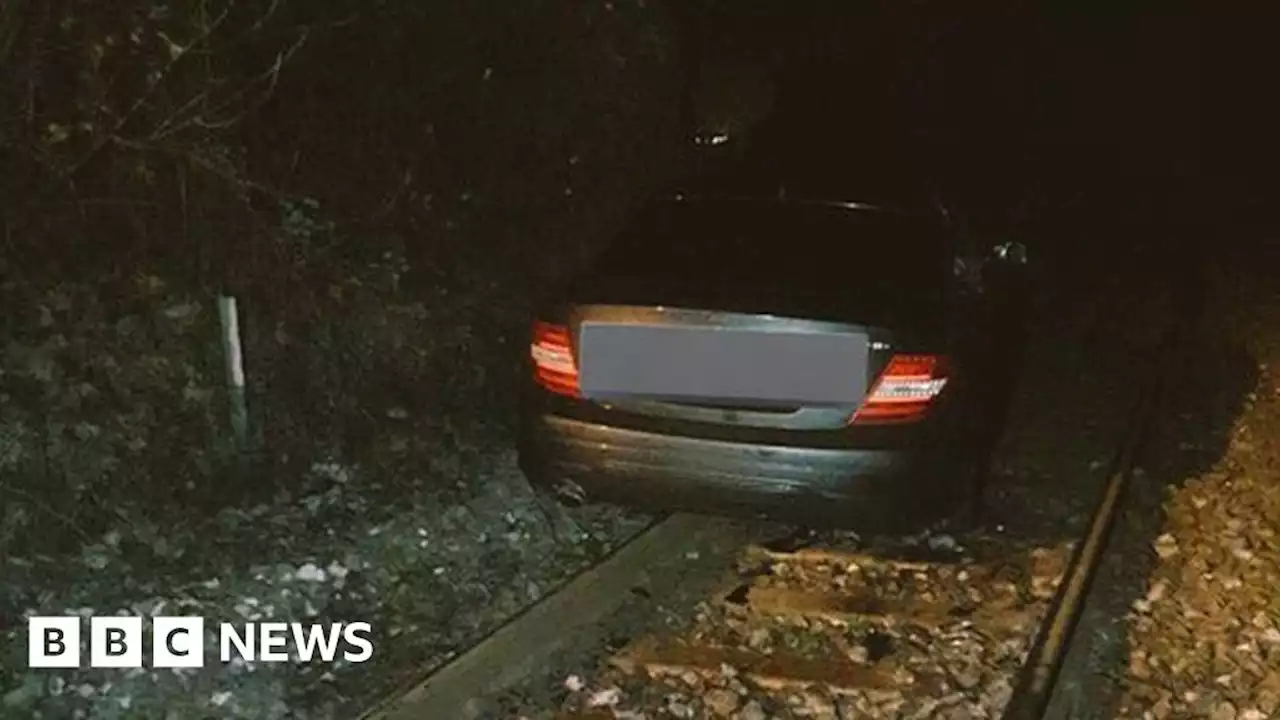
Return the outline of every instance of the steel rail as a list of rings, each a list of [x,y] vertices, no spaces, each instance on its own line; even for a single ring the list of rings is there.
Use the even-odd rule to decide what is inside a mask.
[[[1024,665],[1014,692],[1002,715],[1003,720],[1041,720],[1048,715],[1056,686],[1077,625],[1088,601],[1090,590],[1114,527],[1124,495],[1135,473],[1138,458],[1149,436],[1165,391],[1172,360],[1185,330],[1193,325],[1189,320],[1197,316],[1203,306],[1205,277],[1202,264],[1184,267],[1185,277],[1174,277],[1176,288],[1171,291],[1170,323],[1157,344],[1153,361],[1157,367],[1135,401],[1126,433],[1109,466],[1108,478],[1098,501],[1083,541],[1076,549],[1046,618]]]

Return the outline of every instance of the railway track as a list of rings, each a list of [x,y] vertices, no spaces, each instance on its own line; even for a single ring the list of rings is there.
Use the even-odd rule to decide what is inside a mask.
[[[1001,526],[950,534],[941,529],[911,537],[865,538],[843,532],[777,534],[730,521],[674,516],[656,524],[633,542],[405,693],[366,716],[366,720],[486,718],[774,718],[1043,718],[1051,711],[1052,691],[1110,530],[1154,415],[1164,372],[1147,372],[1114,439],[1096,507],[1080,532],[1053,541],[1005,532]],[[1171,319],[1149,359],[1165,364],[1176,355],[1178,321],[1195,302],[1193,291],[1165,294],[1160,316]],[[622,631],[618,617],[649,618]],[[521,693],[502,693],[523,680]],[[527,688],[558,686],[540,695]]]
[[[868,548],[842,547],[838,537],[821,538],[822,551],[777,551],[755,545],[747,547],[738,569],[743,582],[701,609],[692,627],[676,638],[646,638],[615,655],[597,685],[624,688],[631,703],[626,709],[661,710],[682,717],[839,717],[930,717],[962,707],[971,697],[988,706],[1001,706],[1013,692],[1017,669],[1066,565],[1070,548],[1011,547],[1008,543],[967,544],[980,539],[940,535],[934,545]],[[609,717],[591,706],[607,699],[588,691],[571,700],[564,717]]]

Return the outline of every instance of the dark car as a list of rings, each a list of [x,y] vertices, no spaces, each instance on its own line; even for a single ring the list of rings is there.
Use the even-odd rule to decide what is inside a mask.
[[[572,504],[599,501],[661,509],[758,516],[860,527],[886,519],[923,518],[962,507],[977,494],[1008,404],[1018,349],[1021,299],[1007,248],[985,256],[973,254],[940,215],[830,200],[708,196],[659,202],[639,213],[591,269],[540,310],[533,322],[528,385],[523,404],[519,449],[520,467],[533,484]]]

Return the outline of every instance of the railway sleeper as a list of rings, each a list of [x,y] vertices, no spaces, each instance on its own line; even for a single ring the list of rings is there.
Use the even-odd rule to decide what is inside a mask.
[[[692,644],[679,640],[650,638],[639,642],[611,659],[610,664],[627,675],[645,674],[650,677],[683,676],[691,672],[704,677],[719,677],[728,668],[739,677],[768,692],[790,691],[819,686],[834,694],[851,694],[871,689],[898,688],[926,683],[933,687],[940,687],[945,678],[918,676],[903,668],[886,663],[864,666],[836,653],[820,657],[809,654],[796,654],[785,652],[765,653],[744,648],[709,644]]]

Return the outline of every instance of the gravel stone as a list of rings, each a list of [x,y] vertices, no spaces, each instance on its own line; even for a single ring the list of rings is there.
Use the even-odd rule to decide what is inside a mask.
[[[767,716],[763,708],[757,700],[751,700],[737,713],[737,720],[767,720]]]
[[[1129,681],[1119,703],[1122,715],[1161,718],[1198,716],[1221,720],[1252,720],[1275,716],[1280,709],[1280,656],[1274,650],[1280,637],[1275,589],[1280,586],[1280,544],[1274,524],[1280,513],[1280,403],[1274,402],[1276,380],[1264,371],[1250,400],[1224,417],[1226,451],[1171,488],[1164,502],[1163,526],[1152,544],[1157,558],[1141,598],[1135,602],[1127,621]],[[1247,280],[1236,283],[1216,286],[1212,294],[1213,327],[1227,334],[1217,345],[1243,347],[1265,369],[1276,367],[1280,357],[1280,296]]]
[[[710,691],[704,696],[703,701],[707,708],[718,717],[729,717],[738,708],[740,700],[738,695],[730,690],[721,688],[717,688]]]
[[[1216,706],[1210,716],[1211,720],[1236,720],[1237,716],[1237,709],[1231,702],[1223,701]]]

